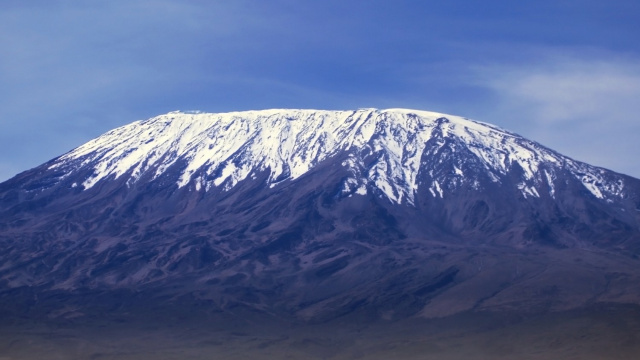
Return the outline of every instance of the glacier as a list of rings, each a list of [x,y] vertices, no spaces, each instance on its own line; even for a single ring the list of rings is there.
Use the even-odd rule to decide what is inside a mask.
[[[350,111],[307,110],[297,109],[273,109],[267,110],[222,113],[184,112],[177,111],[136,122],[114,129],[56,159],[48,168],[70,173],[73,169],[89,167],[91,172],[80,185],[86,191],[104,179],[126,177],[129,186],[146,174],[156,179],[173,166],[181,165],[179,177],[175,181],[178,187],[190,186],[196,191],[208,191],[214,188],[229,190],[241,181],[265,171],[269,173],[267,185],[273,187],[284,181],[297,179],[321,162],[344,152],[349,153],[349,159],[341,164],[351,170],[352,177],[345,181],[345,192],[361,195],[367,193],[367,188],[378,188],[391,202],[412,204],[418,187],[418,173],[423,166],[422,159],[428,140],[436,138],[440,147],[450,140],[470,151],[483,165],[489,177],[495,182],[518,165],[523,171],[521,182],[518,186],[524,197],[538,197],[541,185],[553,197],[555,193],[555,169],[564,169],[571,172],[593,196],[602,199],[620,196],[624,187],[623,179],[604,175],[608,171],[573,160],[530,140],[496,126],[458,116],[420,110],[402,109],[362,109]],[[444,197],[443,185],[448,179],[434,178],[428,189],[434,197]],[[374,163],[364,166],[362,153],[378,154]],[[464,171],[455,164],[452,176],[465,179]]]

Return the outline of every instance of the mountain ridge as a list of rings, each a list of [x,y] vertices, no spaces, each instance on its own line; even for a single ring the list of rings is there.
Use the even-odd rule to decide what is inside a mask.
[[[75,186],[89,188],[108,176],[120,177],[126,174],[133,183],[144,173],[153,172],[152,181],[181,159],[187,164],[176,181],[179,187],[190,185],[197,190],[221,186],[228,189],[257,171],[270,169],[269,186],[285,179],[296,179],[316,163],[341,151],[356,149],[374,154],[383,152],[383,158],[370,166],[369,173],[350,180],[346,187],[360,193],[365,192],[367,183],[373,183],[393,202],[412,201],[420,168],[420,158],[426,142],[438,136],[439,143],[450,138],[464,144],[480,161],[494,181],[517,165],[524,171],[523,181],[519,185],[524,196],[540,196],[536,185],[547,185],[553,197],[553,168],[536,175],[540,163],[554,163],[557,168],[569,167],[572,172],[594,196],[601,198],[620,194],[624,178],[606,179],[602,170],[571,159],[507,131],[491,125],[445,114],[405,109],[343,111],[283,110],[276,109],[219,114],[174,112],[114,129],[58,158],[49,168],[69,172],[75,167],[91,166],[94,173]],[[429,186],[432,194],[442,196],[441,184],[436,180]],[[353,169],[362,156],[354,156],[345,165]],[[452,170],[463,179],[464,174],[458,165]]]

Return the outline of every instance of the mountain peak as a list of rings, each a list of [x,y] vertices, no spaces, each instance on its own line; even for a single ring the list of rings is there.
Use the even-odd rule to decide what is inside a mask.
[[[154,180],[171,172],[178,187],[190,186],[196,191],[208,191],[216,186],[228,191],[239,182],[265,171],[269,173],[267,184],[272,187],[285,180],[295,180],[323,161],[343,153],[350,154],[344,164],[354,176],[345,182],[345,191],[361,195],[371,188],[381,190],[390,201],[412,203],[420,183],[419,174],[432,164],[423,158],[425,151],[441,157],[444,149],[449,149],[450,158],[434,160],[454,164],[447,177],[458,176],[465,181],[479,183],[477,177],[465,177],[464,167],[476,162],[493,182],[497,182],[516,167],[523,171],[519,188],[525,197],[539,197],[541,191],[554,194],[554,177],[558,169],[566,168],[574,174],[595,197],[604,198],[619,195],[622,185],[620,179],[606,180],[601,170],[562,156],[538,144],[495,126],[456,116],[427,111],[403,109],[340,111],[292,109],[271,109],[217,114],[198,112],[173,112],[142,121],[138,121],[110,131],[56,159],[48,169],[63,168],[67,174],[73,169],[89,167],[91,171],[75,185],[88,189],[105,179],[126,176],[129,186],[144,177]],[[432,169],[428,186],[433,196],[443,197],[442,182],[448,179],[434,177]],[[456,157],[464,149],[472,158]]]

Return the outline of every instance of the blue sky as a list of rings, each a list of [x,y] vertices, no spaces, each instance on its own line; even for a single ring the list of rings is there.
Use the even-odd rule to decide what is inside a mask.
[[[640,178],[640,118],[640,1],[442,1],[278,0],[190,1],[186,0],[36,1],[2,0],[0,8],[0,182],[59,155],[115,127],[175,110],[200,110],[212,112],[273,108],[343,109],[404,107],[451,113],[499,125],[574,158]]]

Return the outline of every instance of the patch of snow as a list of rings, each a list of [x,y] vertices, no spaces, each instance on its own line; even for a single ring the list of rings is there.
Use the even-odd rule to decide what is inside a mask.
[[[600,199],[604,199],[604,197],[602,193],[596,184],[597,184],[598,180],[596,177],[591,174],[585,174],[581,179],[582,184],[595,196]]]
[[[547,183],[549,187],[549,193],[552,198],[555,198],[555,190],[554,179],[552,175],[546,170],[542,173],[544,173]]]
[[[431,192],[435,198],[437,192],[437,195],[441,198],[443,198],[443,192],[438,181],[434,181],[432,187],[430,187]]]
[[[530,186],[524,183],[520,183],[516,186],[522,191],[522,194],[526,197],[524,198],[533,197],[539,198],[540,196],[538,192],[534,186]]]

